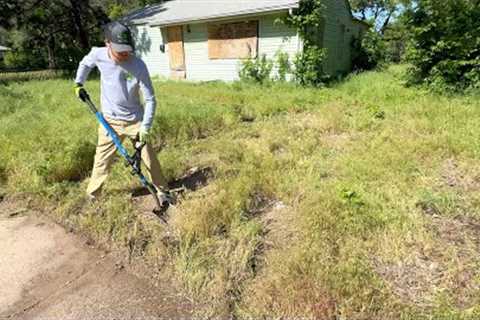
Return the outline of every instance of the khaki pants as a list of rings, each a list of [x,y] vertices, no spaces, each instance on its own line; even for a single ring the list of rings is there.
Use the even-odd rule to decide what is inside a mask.
[[[98,144],[97,144],[92,175],[87,188],[87,193],[96,197],[100,192],[109,172],[116,152],[116,148],[111,138],[107,134],[106,130],[100,124],[98,132]],[[144,165],[146,176],[150,178],[154,185],[158,188],[166,187],[166,181],[161,171],[159,162],[150,144],[146,144],[142,151],[142,161]],[[130,122],[110,119],[106,119],[122,142],[126,137],[135,138],[139,131],[141,122]]]

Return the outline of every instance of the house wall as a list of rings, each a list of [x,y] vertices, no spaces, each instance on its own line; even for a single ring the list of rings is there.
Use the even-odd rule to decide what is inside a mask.
[[[325,71],[332,75],[343,74],[350,71],[352,58],[351,45],[353,37],[358,37],[364,26],[352,21],[348,6],[345,0],[324,0],[326,8],[325,20],[320,29],[315,31],[315,36],[320,45],[327,50],[324,67]],[[238,73],[241,63],[241,59],[208,59],[208,35],[206,23],[184,25],[183,28],[184,46],[186,69],[186,76],[188,80],[219,80],[230,81],[238,79]],[[302,42],[297,35],[296,31],[282,24],[276,24],[275,20],[281,17],[280,13],[271,15],[257,16],[259,23],[258,56],[266,54],[268,58],[273,58],[278,50],[288,53],[292,59],[295,54],[301,50]],[[157,75],[168,78],[170,73],[168,45],[164,28],[142,25],[132,28],[136,34],[137,52],[145,61],[152,75]],[[160,51],[160,44],[165,44],[165,52]],[[255,19],[250,16],[249,20]]]
[[[349,72],[351,69],[352,54],[351,45],[353,38],[359,35],[360,30],[360,26],[352,21],[350,10],[345,0],[324,0],[326,7],[325,22],[323,31],[324,31],[322,39],[321,39],[323,46],[327,51],[327,55],[324,68],[326,72],[332,75],[340,74]]]
[[[183,27],[184,45],[186,69],[186,76],[188,80],[219,80],[230,81],[238,79],[238,74],[241,63],[241,59],[209,59],[208,54],[208,32],[206,23],[190,24]],[[281,16],[278,14],[247,18],[248,20],[259,19],[258,56],[265,54],[268,58],[273,58],[278,50],[288,53],[292,57],[298,52],[300,45],[296,31],[281,24],[276,24],[275,20]],[[160,51],[160,44],[164,43],[165,35],[161,32],[159,27],[138,26],[135,28],[137,47],[137,52],[145,61],[152,75],[158,75],[168,77],[170,73],[169,67],[168,46],[165,41],[166,47],[165,54]]]
[[[152,76],[156,76],[169,77],[170,71],[168,53],[167,48],[164,53],[160,51],[160,46],[167,43],[165,34],[157,27],[150,27],[146,25],[132,26],[132,33],[133,31],[136,45],[136,54],[142,58],[146,64],[149,71]]]

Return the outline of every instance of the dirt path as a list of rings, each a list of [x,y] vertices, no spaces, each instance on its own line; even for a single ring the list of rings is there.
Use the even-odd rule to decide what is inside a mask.
[[[27,210],[23,210],[5,202],[0,202],[0,319],[169,319],[190,318],[192,305],[179,295],[167,284],[162,287],[156,287],[144,279],[136,277],[120,264],[113,254],[94,249],[86,244],[85,240],[78,236],[67,232],[61,227]]]

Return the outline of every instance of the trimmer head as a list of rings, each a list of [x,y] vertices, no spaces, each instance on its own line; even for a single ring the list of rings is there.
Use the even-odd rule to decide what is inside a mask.
[[[169,206],[167,204],[167,208],[161,208],[155,207],[152,212],[164,223],[167,224],[166,216],[166,212]]]

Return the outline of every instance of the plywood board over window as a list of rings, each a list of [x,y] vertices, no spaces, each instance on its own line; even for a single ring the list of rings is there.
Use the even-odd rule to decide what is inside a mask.
[[[183,26],[176,26],[174,27],[167,27],[167,35],[169,50],[169,54],[171,74],[171,78],[176,79],[182,79],[186,77],[185,59],[183,41]]]
[[[241,22],[217,24],[212,24],[208,25],[208,43],[209,59],[240,59],[257,58],[258,32],[258,21],[249,21],[247,22]]]

